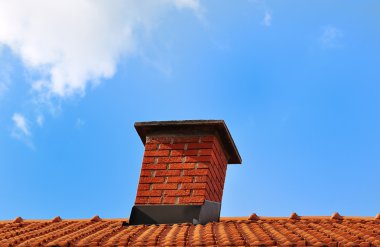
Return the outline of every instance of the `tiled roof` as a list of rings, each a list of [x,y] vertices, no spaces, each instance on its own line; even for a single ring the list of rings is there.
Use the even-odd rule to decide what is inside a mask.
[[[96,217],[90,220],[63,220],[59,217],[49,220],[25,220],[18,218],[13,221],[0,221],[0,246],[116,246],[126,246],[130,245],[137,246],[362,246],[380,246],[380,214],[373,218],[365,217],[343,217],[338,214],[328,217],[299,217],[296,213],[287,218],[259,217],[254,214],[247,218],[222,218],[220,222],[214,222],[203,225],[182,224],[164,225],[128,225],[127,220],[119,219],[103,219]]]

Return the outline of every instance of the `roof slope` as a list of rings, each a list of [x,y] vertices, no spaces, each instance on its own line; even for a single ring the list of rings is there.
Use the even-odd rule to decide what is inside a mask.
[[[209,223],[205,225],[179,224],[167,225],[145,225],[129,226],[126,221],[121,219],[105,220],[95,217],[91,220],[62,220],[58,217],[53,220],[23,220],[19,218],[14,221],[0,221],[0,246],[125,246],[129,245],[138,246],[208,246],[212,245],[225,246],[341,246],[380,246],[380,219],[361,217],[354,218],[342,217],[300,217],[293,215],[289,218],[280,218],[258,217],[254,214],[250,219],[234,218],[225,218],[218,222]]]

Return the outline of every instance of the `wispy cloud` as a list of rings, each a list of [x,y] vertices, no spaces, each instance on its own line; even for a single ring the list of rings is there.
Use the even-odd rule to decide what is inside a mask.
[[[272,16],[271,12],[267,11],[266,11],[262,20],[262,25],[263,25],[267,27],[271,26],[272,22]]]
[[[27,68],[39,74],[39,78],[33,83],[33,90],[39,94],[43,94],[48,98],[54,97],[65,98],[74,95],[84,95],[86,88],[90,85],[97,85],[101,79],[112,77],[116,71],[118,61],[121,57],[135,52],[139,44],[138,40],[141,36],[141,32],[148,31],[157,26],[156,20],[173,6],[178,9],[189,9],[197,13],[201,12],[201,6],[198,0],[148,0],[130,1],[120,0],[98,1],[82,0],[84,1],[69,0],[62,2],[43,0],[28,1],[14,0],[14,1],[0,1],[0,43],[10,48],[14,54],[19,56]]]
[[[103,79],[112,77],[116,72],[118,63],[121,58],[133,54],[141,54],[145,47],[140,47],[142,39],[149,39],[151,32],[159,26],[158,20],[169,11],[178,10],[190,10],[198,17],[202,16],[203,10],[199,0],[141,0],[137,1],[123,0],[94,1],[90,0],[68,0],[61,2],[46,0],[25,1],[21,0],[0,1],[0,57],[2,47],[9,49],[21,60],[26,69],[33,73],[33,80],[31,84],[31,101],[40,109],[41,105],[52,114],[55,115],[61,111],[61,101],[74,96],[84,96],[88,87],[98,85]],[[32,135],[26,119],[21,113],[15,113],[12,118],[15,126],[11,136],[21,139]],[[0,65],[0,96],[6,92],[9,86],[9,79],[4,67]],[[42,127],[44,123],[44,116],[38,114],[34,117],[36,125]],[[163,71],[170,74],[170,69],[158,67]],[[85,122],[77,121],[77,126],[82,126]]]
[[[75,125],[76,128],[78,129],[82,128],[85,124],[85,121],[82,119],[81,118],[77,118]]]
[[[25,116],[19,113],[15,113],[12,115],[13,127],[11,131],[11,136],[27,145],[27,146],[33,150],[35,150],[35,147],[33,143],[31,138],[32,136],[30,129],[29,121],[25,118]]]
[[[7,91],[8,87],[7,83],[3,82],[4,81],[0,81],[0,96],[1,96]],[[0,79],[1,80],[1,76]]]
[[[26,119],[22,114],[18,113],[14,113],[12,117],[12,119],[14,126],[12,133],[12,136],[18,138],[20,138],[24,136],[29,136],[31,135],[28,123]]]
[[[36,122],[38,126],[42,127],[44,123],[44,116],[42,115],[38,115],[36,118]]]
[[[327,48],[325,49],[334,48],[338,48],[342,46],[341,41],[341,40],[343,36],[343,32],[339,29],[333,26],[330,25],[323,28],[322,33],[319,38],[319,43],[322,48]]]
[[[8,90],[10,83],[11,80],[10,79],[11,68],[9,64],[7,64],[0,60],[0,97]],[[0,55],[1,53],[1,46],[0,48]]]
[[[180,9],[184,9],[189,8],[195,10],[193,11],[198,11],[202,9],[199,1],[197,0],[174,0],[174,3],[176,7]]]

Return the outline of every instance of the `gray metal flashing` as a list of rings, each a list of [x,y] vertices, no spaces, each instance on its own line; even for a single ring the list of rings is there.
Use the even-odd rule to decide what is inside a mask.
[[[206,200],[203,205],[137,205],[133,206],[130,217],[129,221],[129,225],[137,225],[144,224],[148,225],[153,224],[174,224],[179,223],[202,224],[206,224],[209,222],[218,222],[220,217],[221,204],[219,203]]]

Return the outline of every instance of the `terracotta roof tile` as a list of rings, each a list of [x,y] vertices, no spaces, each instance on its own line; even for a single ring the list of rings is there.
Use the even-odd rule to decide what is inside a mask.
[[[103,220],[97,215],[95,216],[91,219],[91,221],[96,222]]]
[[[258,220],[259,218],[256,213],[253,213],[253,215],[252,213],[248,219],[251,220]]]
[[[24,218],[18,217],[12,222],[16,223],[20,223],[24,220],[22,219]]]
[[[301,218],[297,215],[298,214],[294,212],[290,215],[289,219],[296,220],[300,219]]]
[[[380,246],[380,221],[374,217],[339,217],[335,214],[331,217],[306,217],[293,214],[289,218],[261,217],[254,214],[248,218],[222,218],[220,222],[214,222],[203,225],[184,224],[140,225],[129,226],[124,219],[101,219],[97,216],[90,220],[63,220],[59,217],[49,220],[28,220],[0,221],[0,246],[105,246],[361,246]]]
[[[58,222],[62,221],[61,217],[59,216],[55,217],[52,221],[53,222]]]
[[[338,212],[336,212],[332,214],[331,219],[340,220],[344,219],[343,218]]]

